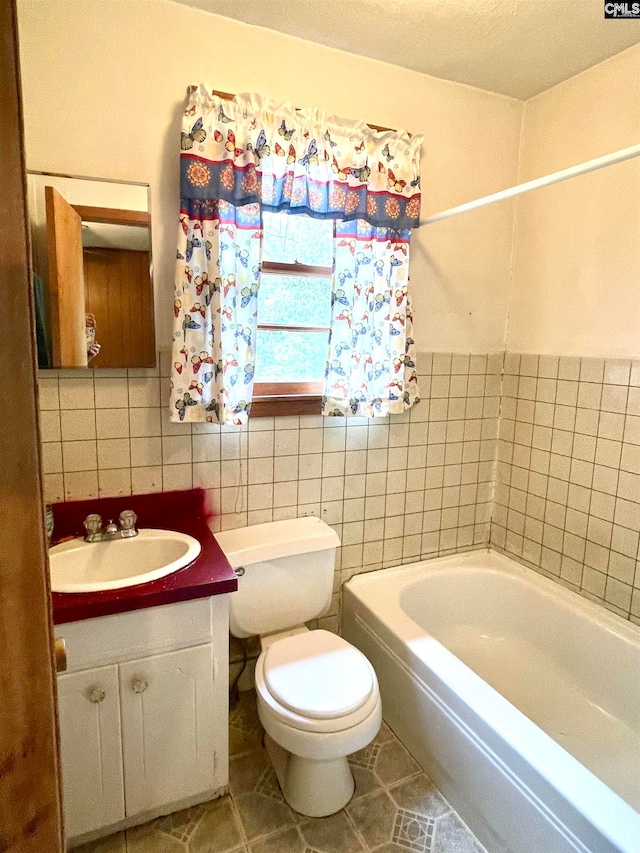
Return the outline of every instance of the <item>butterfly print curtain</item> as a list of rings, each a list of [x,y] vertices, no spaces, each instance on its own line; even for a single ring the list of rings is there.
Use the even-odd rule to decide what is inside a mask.
[[[408,281],[410,232],[373,227],[361,219],[354,222],[336,222],[334,252],[335,262],[330,343],[323,402],[323,414],[334,416],[382,416],[400,412],[419,401]]]
[[[420,207],[419,157],[422,137],[394,131],[376,132],[363,123],[330,117],[317,110],[300,110],[270,102],[257,95],[239,95],[227,102],[201,88],[192,90],[184,117],[181,138],[181,210],[176,278],[171,403],[173,420],[246,423],[250,408],[255,358],[262,211],[297,213],[336,220],[336,266],[333,287],[333,322],[328,360],[324,414],[381,414],[400,410],[417,400],[408,291],[408,253],[410,229],[419,225]]]
[[[253,389],[258,285],[261,244],[260,210],[257,203],[236,207],[222,200],[194,200],[183,202],[180,219],[174,311],[173,365],[171,387],[171,412],[173,421],[204,421],[241,424],[247,421]]]

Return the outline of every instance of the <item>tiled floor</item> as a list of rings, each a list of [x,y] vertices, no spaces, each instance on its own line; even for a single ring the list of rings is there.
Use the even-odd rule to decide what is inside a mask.
[[[483,853],[484,850],[385,724],[373,743],[350,759],[356,782],[355,796],[344,810],[328,818],[312,819],[297,814],[286,805],[266,752],[261,746],[262,732],[255,705],[255,693],[244,693],[230,716],[230,796],[201,805],[77,849],[74,853],[374,853]]]

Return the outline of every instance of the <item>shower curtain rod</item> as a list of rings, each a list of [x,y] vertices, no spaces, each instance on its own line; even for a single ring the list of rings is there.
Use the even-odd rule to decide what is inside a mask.
[[[433,215],[421,221],[420,225],[426,225],[438,222],[468,211],[476,209],[492,203],[510,198],[532,190],[566,180],[593,171],[631,159],[640,155],[640,143],[618,151],[548,175],[512,187],[454,207]]]

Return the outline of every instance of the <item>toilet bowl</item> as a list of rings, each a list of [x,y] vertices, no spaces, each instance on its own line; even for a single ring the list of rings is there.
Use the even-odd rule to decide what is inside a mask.
[[[297,812],[314,817],[330,815],[342,809],[350,800],[354,790],[354,780],[346,756],[366,747],[378,733],[381,723],[381,704],[377,680],[371,664],[360,652],[341,638],[324,630],[315,630],[276,641],[261,654],[256,665],[255,679],[259,717],[268,737],[266,744],[286,801]]]
[[[239,576],[238,589],[230,598],[230,631],[236,637],[260,636],[262,650],[255,667],[255,683],[259,716],[266,733],[266,745],[286,801],[296,812],[317,818],[339,812],[349,801],[356,785],[346,757],[368,745],[378,733],[382,718],[380,697],[376,673],[365,655],[342,638],[324,629],[309,630],[304,623],[325,613],[331,601],[336,549],[340,542],[336,533],[319,519],[312,516],[216,533],[218,544]]]

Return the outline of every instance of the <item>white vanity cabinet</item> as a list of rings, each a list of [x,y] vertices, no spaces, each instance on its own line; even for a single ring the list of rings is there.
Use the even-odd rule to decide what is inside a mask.
[[[214,702],[213,655],[212,646],[208,644],[124,664],[119,667],[122,720],[122,735],[125,746],[123,754],[126,785],[126,810],[128,814],[135,814],[195,795],[213,787],[216,755],[216,727],[212,711]]]
[[[228,595],[222,595],[55,626],[57,636],[66,638],[68,671],[58,677],[62,767],[67,838],[73,841],[100,835],[102,830],[113,831],[215,796],[228,782]]]
[[[115,823],[124,818],[124,788],[121,746],[120,708],[117,666],[108,666],[58,677],[58,695],[66,832],[71,837]]]

